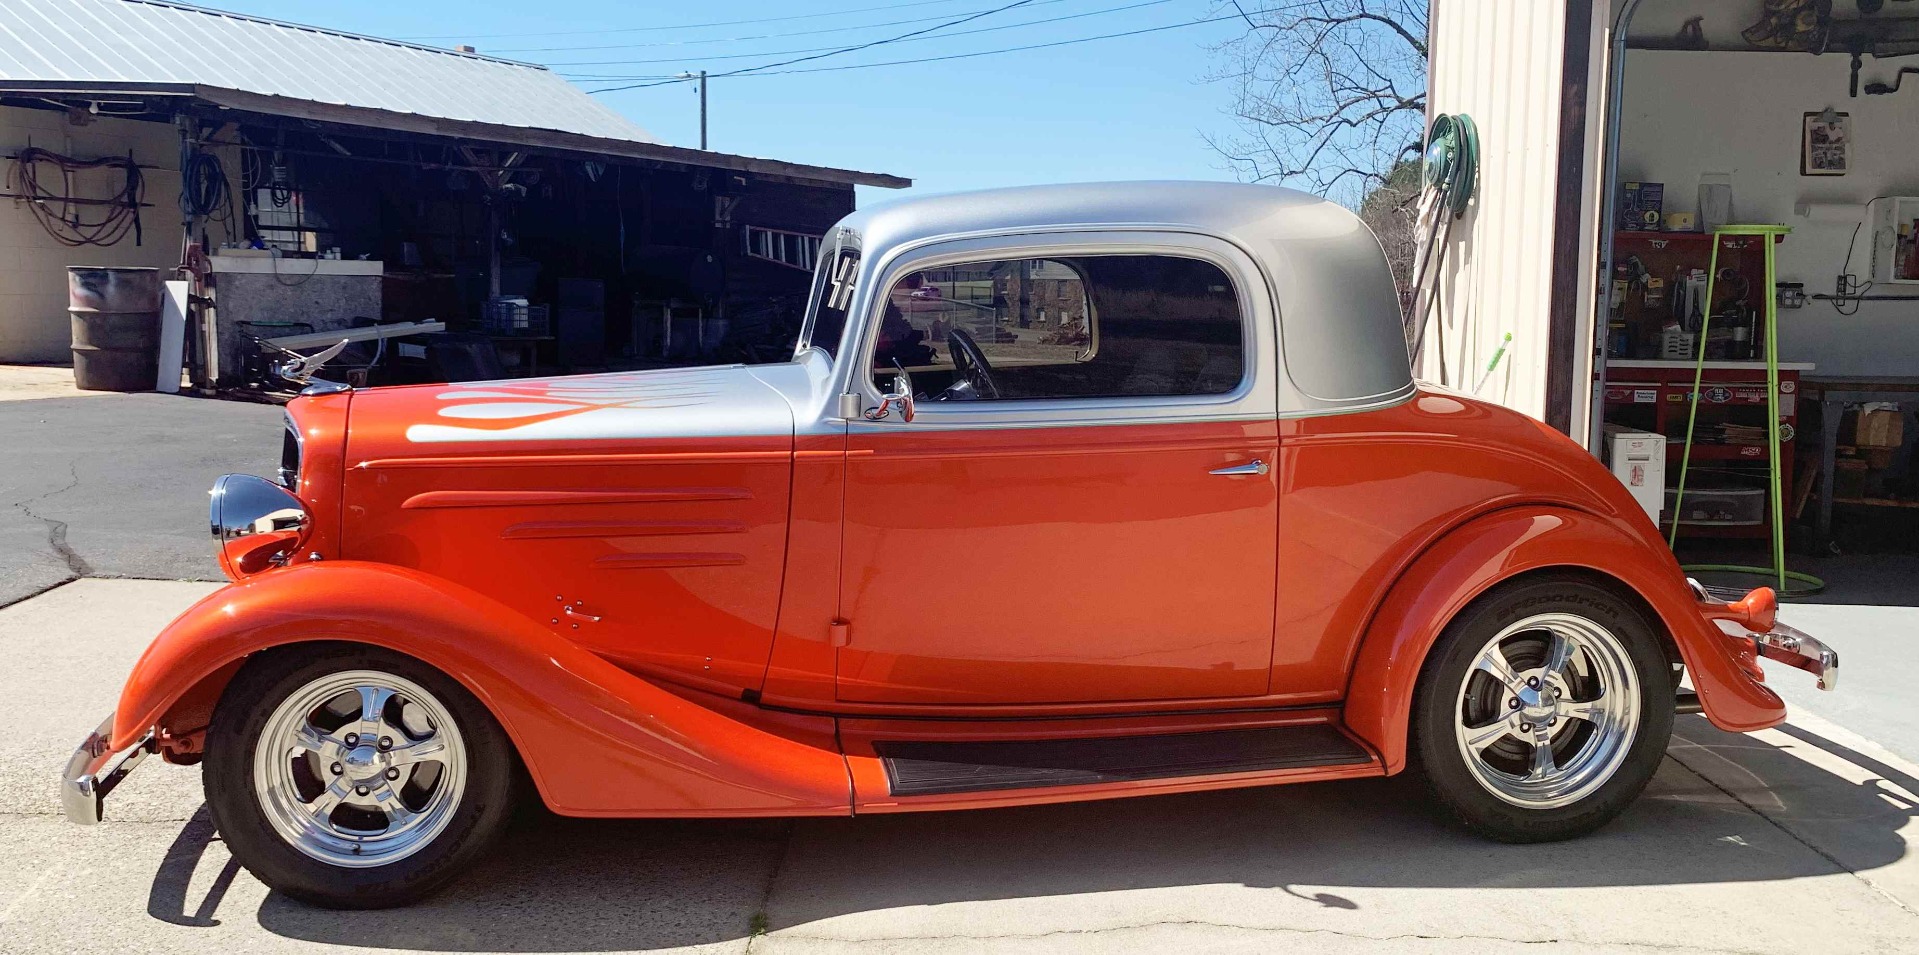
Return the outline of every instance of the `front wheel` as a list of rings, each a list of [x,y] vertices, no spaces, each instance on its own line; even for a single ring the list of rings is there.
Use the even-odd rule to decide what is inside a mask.
[[[1492,591],[1474,603],[1445,630],[1422,671],[1413,714],[1414,750],[1427,784],[1438,801],[1465,827],[1503,842],[1542,842],[1586,834],[1616,817],[1649,783],[1667,747],[1673,720],[1673,671],[1651,621],[1612,590],[1576,576],[1534,578]]]
[[[332,643],[273,651],[246,664],[228,685],[209,731],[204,781],[211,816],[236,859],[271,887],[310,903],[337,908],[380,908],[413,902],[455,878],[498,834],[512,807],[515,774],[510,744],[487,710],[460,685],[416,660],[373,648]]]

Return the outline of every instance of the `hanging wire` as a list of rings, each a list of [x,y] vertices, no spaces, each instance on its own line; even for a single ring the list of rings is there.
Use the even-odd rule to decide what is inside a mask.
[[[138,244],[140,236],[139,210],[144,196],[144,183],[141,171],[131,157],[110,156],[92,160],[79,160],[36,147],[25,147],[17,152],[7,178],[8,189],[24,200],[43,228],[57,241],[69,247],[115,245],[132,231]],[[75,173],[100,169],[124,170],[124,180],[116,193],[101,200],[73,195]],[[60,190],[56,192],[42,184],[43,169],[56,169],[60,175]],[[105,210],[97,220],[89,220],[84,211],[94,206]]]
[[[182,185],[179,202],[182,214],[190,218],[204,218],[223,223],[231,220],[233,212],[231,191],[225,170],[217,155],[183,144],[181,165]]]

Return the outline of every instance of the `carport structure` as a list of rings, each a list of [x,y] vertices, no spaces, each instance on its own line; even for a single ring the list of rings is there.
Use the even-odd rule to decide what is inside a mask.
[[[20,0],[0,28],[0,135],[14,157],[35,146],[81,162],[117,158],[138,171],[145,192],[113,205],[111,184],[76,174],[36,203],[65,215],[136,214],[139,227],[107,247],[68,248],[40,230],[22,201],[0,211],[0,245],[32,251],[5,261],[7,296],[0,296],[0,360],[56,360],[64,350],[64,265],[140,265],[215,273],[242,270],[221,255],[248,244],[278,250],[274,275],[321,279],[304,292],[320,332],[338,324],[328,283],[377,276],[378,321],[441,319],[452,328],[480,330],[488,303],[504,298],[549,309],[550,327],[536,345],[536,358],[566,366],[601,367],[752,358],[777,352],[797,317],[820,233],[853,207],[855,185],[900,189],[911,182],[896,176],[672,146],[537,65],[152,0]],[[201,370],[208,379],[232,379],[232,341],[227,366]],[[246,310],[228,294],[228,325]]]

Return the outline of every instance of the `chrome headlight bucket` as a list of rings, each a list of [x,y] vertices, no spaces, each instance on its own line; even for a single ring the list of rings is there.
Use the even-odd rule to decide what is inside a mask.
[[[309,518],[303,503],[284,487],[262,478],[244,474],[228,474],[217,479],[210,493],[210,522],[223,572],[236,581],[274,566],[284,565],[296,552],[307,532]]]

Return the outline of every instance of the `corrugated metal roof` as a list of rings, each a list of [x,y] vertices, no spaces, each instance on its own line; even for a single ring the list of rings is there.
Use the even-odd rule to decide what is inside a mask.
[[[605,139],[657,144],[656,137],[540,66],[154,0],[4,0],[5,14],[0,17],[0,80],[208,86],[308,101],[494,125],[558,131]]]

